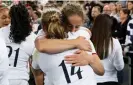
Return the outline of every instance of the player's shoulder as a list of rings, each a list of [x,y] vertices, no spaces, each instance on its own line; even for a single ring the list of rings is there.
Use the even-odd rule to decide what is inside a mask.
[[[26,47],[27,49],[27,46],[32,46],[33,47],[34,46],[34,42],[36,38],[36,36],[32,31],[29,36],[25,38],[27,39],[21,43],[21,47]]]
[[[42,28],[38,33],[36,39],[36,41],[43,39],[47,39],[45,37],[45,33]]]
[[[37,35],[32,32],[31,32],[29,36],[27,38],[26,36],[26,41],[34,41],[36,39]]]
[[[2,33],[6,35],[8,33],[10,33],[10,26],[9,25],[1,28],[0,29],[0,33]]]
[[[9,37],[10,31],[10,26],[9,25],[1,28],[0,29],[0,35],[1,35],[4,40],[5,38],[5,41],[7,41]]]
[[[79,35],[77,36],[84,36],[82,37],[90,38],[91,36],[89,32],[88,33],[89,30],[85,27],[80,27],[78,31],[75,32]]]
[[[119,40],[115,38],[113,38],[113,42],[114,46],[119,47],[117,46],[121,46]]]
[[[79,29],[84,30],[88,30],[88,28],[81,26],[80,25]]]
[[[42,28],[38,33],[37,36],[45,35],[44,31],[43,30]]]

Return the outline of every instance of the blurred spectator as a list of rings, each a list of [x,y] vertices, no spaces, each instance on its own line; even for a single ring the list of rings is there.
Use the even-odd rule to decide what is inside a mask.
[[[120,10],[122,9],[122,5],[121,2],[116,2],[116,7],[118,15],[119,15]]]
[[[33,16],[32,29],[33,33],[34,32],[38,31],[38,28],[41,23],[40,24],[41,20],[40,17],[41,19],[41,13],[38,11],[34,11]]]
[[[28,4],[27,3],[26,7],[28,10],[29,15],[31,19],[32,19],[34,12],[32,7]]]
[[[117,19],[112,16],[111,17],[113,22],[112,29],[112,37],[117,38],[117,31],[120,26],[119,25],[119,21],[118,23]]]
[[[110,15],[111,13],[111,9],[109,5],[105,5],[103,8],[103,13],[106,14]]]
[[[130,10],[130,14],[133,19],[133,1],[129,1],[128,0],[127,5],[128,10]]]
[[[0,3],[0,8],[3,7],[9,7],[4,3]]]
[[[100,13],[101,15],[101,8],[98,6],[94,6],[92,9],[91,13],[92,19],[92,20],[87,22],[85,26],[85,27],[90,28],[92,27],[95,19]]]
[[[100,11],[101,14],[102,12],[102,8],[103,8],[101,4],[100,6],[100,4],[93,1],[90,3],[89,9],[87,10],[89,10],[87,14],[87,15],[89,19],[90,20],[86,21],[86,23],[84,25],[85,27],[90,29],[91,28],[92,28],[94,20],[94,17],[98,15]],[[95,7],[94,10],[93,8],[94,6]],[[93,10],[93,13],[92,12],[92,8]],[[94,14],[94,12],[95,12],[95,13]]]
[[[33,17],[33,23],[36,24],[34,23],[38,24],[39,22],[40,17],[41,19],[41,13],[38,11],[34,11],[33,15],[32,19]]]
[[[130,11],[126,8],[124,8],[120,10],[120,24],[119,22],[120,26],[118,30],[118,37],[121,44],[125,44],[125,40],[127,31],[127,25],[130,20],[131,20]]]
[[[83,7],[85,11],[89,11],[90,5],[89,3],[86,3]]]
[[[10,22],[9,9],[4,7],[2,8],[0,8],[0,13],[1,11],[0,16],[0,28],[8,25]]]
[[[93,20],[101,13],[101,8],[98,6],[94,6],[92,9],[91,16],[92,14]]]
[[[124,50],[125,54],[126,53],[130,51],[133,51],[133,19],[129,21],[127,28],[127,33],[125,43],[126,48]]]
[[[64,2],[62,1],[56,1],[57,5],[57,8],[61,10]]]
[[[117,4],[113,3],[108,4],[110,5],[111,12],[110,16],[112,16],[118,20],[118,22],[119,20],[120,22],[119,17],[117,13],[116,5]]]

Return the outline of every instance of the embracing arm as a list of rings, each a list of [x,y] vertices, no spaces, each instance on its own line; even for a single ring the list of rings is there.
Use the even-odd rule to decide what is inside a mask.
[[[65,57],[65,61],[68,61],[65,63],[72,64],[74,66],[81,66],[90,65],[94,71],[97,75],[101,75],[101,77],[104,73],[104,69],[102,64],[99,58],[96,54],[90,55],[86,52],[84,51],[77,51],[74,55],[70,55]]]
[[[86,39],[79,37],[81,38],[70,40],[65,40],[53,39],[39,38],[36,39],[35,42],[36,49],[41,52],[43,52],[50,53],[50,54],[62,52],[70,49],[77,48],[89,51],[90,49],[91,51],[90,45],[89,47],[89,42],[85,40]]]
[[[39,69],[35,70],[37,69],[31,68],[32,71],[34,76],[36,85],[44,85],[44,73]]]
[[[95,54],[91,56],[93,56],[91,63],[90,61],[90,65],[94,71],[97,75],[102,75],[100,76],[104,75],[104,68],[98,56],[98,55]]]

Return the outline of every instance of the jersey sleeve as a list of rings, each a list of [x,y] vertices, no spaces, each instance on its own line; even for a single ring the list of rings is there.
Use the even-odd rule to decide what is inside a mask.
[[[27,53],[29,56],[32,56],[33,53],[35,48],[35,43],[34,42],[36,38],[36,35],[34,33],[30,33],[32,34],[28,37],[27,38],[26,42],[22,45],[25,45],[21,47],[24,47],[24,51],[25,49]]]
[[[37,58],[39,57],[38,54],[39,52],[35,49],[32,56],[32,67],[35,69],[40,69],[40,68],[38,64]]]
[[[122,70],[124,67],[124,63],[123,58],[122,49],[120,44],[118,40],[115,40],[116,47],[115,45],[116,48],[115,53],[115,55],[113,60],[113,64],[118,71]]]

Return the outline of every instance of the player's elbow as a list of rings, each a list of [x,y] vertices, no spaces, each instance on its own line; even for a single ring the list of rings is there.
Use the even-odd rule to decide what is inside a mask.
[[[122,65],[116,66],[117,71],[120,71],[124,69],[124,62]]]
[[[91,65],[91,66],[95,73],[96,74],[100,76],[103,76],[105,72],[104,67],[103,68],[102,64],[95,64]]]
[[[101,68],[97,73],[97,75],[102,76],[103,76],[105,72],[104,68]]]

